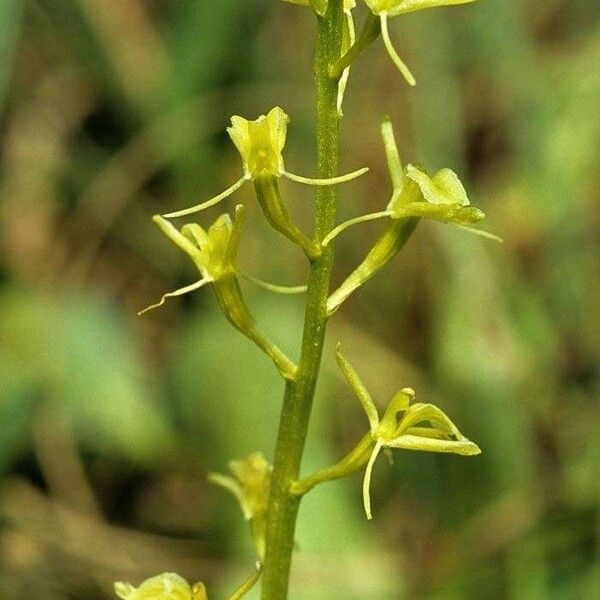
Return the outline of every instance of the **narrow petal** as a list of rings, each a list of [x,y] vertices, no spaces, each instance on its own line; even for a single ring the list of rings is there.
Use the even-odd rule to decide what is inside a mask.
[[[496,235],[491,233],[484,230],[479,229],[461,224],[454,224],[458,227],[469,232],[470,233],[499,243],[503,243],[503,239]]]
[[[211,282],[213,280],[204,278],[190,285],[168,293],[164,294],[159,302],[151,305],[142,310],[137,313],[139,317],[140,316],[145,313],[161,306],[164,304],[167,298],[172,297],[180,296],[196,290],[200,288],[206,284]]]
[[[246,207],[242,203],[235,206],[235,218],[234,218],[225,258],[226,262],[231,265],[235,265],[237,260],[237,256],[241,239],[241,237],[246,217]]]
[[[458,440],[438,439],[427,436],[427,437],[409,434],[404,434],[392,440],[386,441],[386,446],[394,448],[421,451],[437,452],[444,453],[450,453],[468,456],[480,454],[481,450],[476,444],[466,439]]]
[[[345,230],[353,226],[361,223],[386,217],[393,217],[394,213],[391,211],[382,211],[380,212],[373,213],[356,217],[342,223],[334,228],[322,241],[322,246],[325,247]]]
[[[471,3],[477,0],[400,0],[390,11],[390,16],[394,16],[431,8]]]
[[[381,133],[384,144],[387,163],[394,190],[397,191],[402,187],[404,176],[402,163],[399,154],[391,121],[388,116],[382,123],[381,128]]]
[[[390,57],[405,79],[411,86],[416,86],[416,80],[407,66],[398,55],[391,41],[389,34],[387,18],[388,17],[387,12],[382,12],[380,15],[382,36],[386,48]]]
[[[470,206],[464,206],[458,203],[433,204],[429,202],[418,201],[405,204],[398,204],[393,210],[395,218],[402,219],[412,217],[418,217],[427,218],[441,222],[461,225],[477,223],[485,218],[485,214],[480,209]]]
[[[243,501],[243,491],[241,485],[232,477],[216,473],[209,473],[207,478],[209,482],[226,490],[232,494],[238,501],[241,505]]]
[[[293,174],[284,170],[284,174],[289,179],[298,183],[307,185],[324,186],[335,185],[347,182],[357,178],[361,176],[369,171],[369,167],[365,167],[344,175],[331,178],[319,179],[321,178],[308,178]]]
[[[214,197],[202,203],[192,207],[173,212],[163,215],[166,218],[172,218],[184,216],[198,212],[215,205],[231,195],[236,191],[248,180],[248,176],[244,176],[231,186],[221,193]]]
[[[341,51],[342,56],[349,50],[356,41],[355,28],[352,13],[350,9],[344,9],[345,21]],[[343,110],[342,108],[344,96],[350,72],[350,66],[348,66],[343,71],[338,83],[337,107],[339,118],[343,117]]]
[[[339,342],[337,346],[336,358],[339,366],[345,376],[347,381],[357,396],[367,416],[370,426],[371,433],[375,434],[379,426],[379,419],[377,409],[368,390],[357,373],[340,351],[341,344]]]
[[[398,427],[397,420],[397,415],[408,410],[410,403],[415,398],[415,391],[411,388],[404,388],[397,392],[389,403],[381,420],[380,432],[386,432],[381,435],[393,436]]]
[[[363,500],[365,512],[368,520],[372,519],[370,492],[370,487],[373,468],[375,462],[382,448],[382,442],[377,441],[366,467],[362,490],[363,492]]]
[[[238,274],[243,278],[266,290],[276,293],[287,295],[301,294],[307,291],[307,285],[293,286],[283,286],[270,283],[242,272],[238,271]]]
[[[211,242],[208,234],[198,223],[188,223],[181,228],[181,233],[187,238],[197,245],[203,253],[210,251]]]
[[[155,215],[152,220],[171,241],[187,254],[195,261],[202,261],[201,250],[184,233],[179,231],[175,226],[160,215]]]

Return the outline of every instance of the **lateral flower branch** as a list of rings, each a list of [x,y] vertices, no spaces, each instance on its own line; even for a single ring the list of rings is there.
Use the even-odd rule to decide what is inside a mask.
[[[369,431],[349,454],[334,466],[292,484],[291,492],[301,496],[320,483],[342,477],[362,468],[366,464],[365,474],[363,482],[363,499],[365,511],[368,519],[372,519],[370,495],[370,485],[373,467],[382,448],[413,450],[456,454],[466,456],[478,455],[481,451],[478,446],[463,436],[445,413],[435,405],[419,403],[411,404],[415,396],[413,388],[403,388],[394,395],[381,418],[370,394],[359,375],[340,351],[338,343],[337,362],[347,381],[359,400],[369,422]]]
[[[384,119],[381,129],[392,190],[383,209],[336,224],[337,186],[365,174],[367,167],[339,176],[339,133],[343,101],[351,69],[362,52],[381,35],[392,61],[412,86],[416,80],[393,46],[388,27],[389,18],[430,8],[470,3],[475,0],[364,0],[369,12],[365,22],[356,35],[353,17],[356,0],[285,0],[311,9],[316,21],[314,76],[316,95],[316,178],[299,176],[285,169],[283,155],[290,118],[278,105],[253,121],[234,115],[227,131],[242,160],[242,176],[224,191],[199,204],[152,218],[163,234],[190,258],[200,275],[195,282],[166,294],[139,314],[161,306],[169,299],[210,286],[226,319],[270,358],[286,382],[273,461],[258,452],[229,463],[230,475],[211,473],[208,480],[230,492],[240,505],[255,547],[255,567],[228,600],[240,600],[261,580],[261,600],[287,600],[297,517],[302,497],[315,486],[364,469],[362,493],[366,518],[372,519],[370,488],[374,466],[381,450],[412,450],[472,456],[480,454],[479,446],[465,437],[440,407],[415,401],[415,390],[405,386],[394,395],[381,415],[357,371],[337,348],[337,363],[367,416],[368,428],[355,447],[336,464],[303,478],[299,474],[320,367],[328,321],[353,294],[400,253],[422,218],[457,227],[488,239],[499,240],[495,235],[477,228],[485,213],[473,206],[457,173],[445,167],[430,174],[419,165],[402,163],[390,119]],[[226,211],[206,229],[194,222],[177,227],[169,220],[199,213],[221,202],[250,181],[268,225],[302,250],[308,260],[307,284],[286,288],[243,273],[237,262],[246,210],[243,204],[236,205],[233,221]],[[242,294],[240,279],[245,278],[270,291],[284,294],[305,293],[305,317],[297,364],[272,342],[258,326]],[[332,292],[330,283],[334,265],[333,247],[338,236],[360,223],[380,219],[383,229],[357,267]],[[190,584],[175,573],[164,573],[143,581],[138,587],[122,582],[115,583],[115,594],[122,600],[208,600],[203,583]],[[315,187],[313,232],[305,233],[294,223],[279,187],[281,177]]]

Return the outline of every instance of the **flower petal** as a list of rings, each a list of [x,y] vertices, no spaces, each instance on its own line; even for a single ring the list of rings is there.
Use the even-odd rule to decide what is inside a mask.
[[[439,171],[431,178],[422,170],[414,166],[409,164],[406,170],[406,176],[417,183],[426,201],[433,204],[452,204],[457,203],[463,206],[468,206],[470,203],[464,187],[456,174],[450,169],[445,168]]]
[[[370,488],[373,466],[383,446],[382,441],[377,441],[366,467],[365,474],[363,481],[363,500],[365,512],[368,520],[372,519],[370,492]]]
[[[385,443],[387,447],[402,449],[446,453],[451,453],[468,456],[480,454],[481,450],[477,445],[465,438],[459,440],[439,439],[417,435],[408,434],[404,434]]]
[[[370,432],[374,435],[379,426],[379,419],[377,409],[368,390],[357,373],[340,351],[341,344],[338,342],[336,356],[338,364],[351,388],[352,388],[359,400],[367,416],[370,426]]]

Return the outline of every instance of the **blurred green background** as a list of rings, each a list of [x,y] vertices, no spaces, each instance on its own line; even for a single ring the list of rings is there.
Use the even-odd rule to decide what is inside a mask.
[[[0,597],[6,600],[108,600],[115,578],[136,583],[163,570],[206,581],[213,598],[223,598],[253,567],[246,527],[232,498],[206,483],[206,473],[259,449],[272,456],[283,386],[268,360],[224,321],[209,290],[168,302],[163,309],[138,318],[135,313],[165,292],[195,280],[191,264],[151,225],[150,216],[209,198],[241,175],[240,160],[224,131],[232,113],[254,118],[277,104],[292,116],[285,161],[292,172],[314,174],[311,60],[315,24],[309,10],[274,0],[6,0],[0,1]],[[401,257],[351,299],[331,323],[304,471],[326,466],[350,449],[366,429],[365,418],[334,365],[333,350],[338,339],[382,406],[399,387],[414,386],[419,400],[438,403],[484,451],[478,459],[396,452],[393,466],[378,462],[373,484],[374,522],[364,520],[359,475],[321,487],[306,498],[301,511],[291,599],[595,599],[600,597],[599,501],[599,294],[600,6],[597,0],[484,0],[471,6],[427,11],[392,20],[392,35],[419,82],[414,91],[404,84],[378,41],[356,62],[347,92],[342,139],[342,172],[368,164],[369,175],[340,189],[339,219],[383,208],[390,191],[378,129],[382,116],[392,115],[403,158],[432,168],[451,167],[462,175],[473,202],[488,213],[486,228],[505,238],[500,246],[434,223],[422,223]],[[303,282],[306,267],[299,252],[268,229],[247,186],[228,202],[248,201],[249,217],[240,264],[255,276],[291,285]],[[304,302],[244,286],[248,300],[264,328],[295,357]],[[372,223],[339,238],[335,282],[340,282],[365,253],[382,224]],[[313,191],[284,182],[285,197],[300,224],[310,224]],[[225,205],[198,216],[206,225]]]

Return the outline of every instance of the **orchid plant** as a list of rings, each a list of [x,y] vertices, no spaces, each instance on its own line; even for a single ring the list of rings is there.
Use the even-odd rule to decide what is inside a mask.
[[[260,580],[262,600],[284,600],[287,596],[295,527],[300,501],[314,486],[345,476],[364,468],[362,494],[366,518],[372,519],[370,487],[374,464],[382,450],[412,450],[472,456],[481,453],[478,446],[464,436],[442,409],[432,404],[415,402],[415,390],[405,386],[392,397],[382,416],[358,373],[337,347],[337,361],[341,372],[361,404],[369,425],[356,446],[334,465],[300,478],[301,459],[323,350],[327,323],[355,291],[381,270],[401,251],[423,218],[448,224],[496,241],[500,238],[474,226],[484,219],[484,213],[472,205],[457,173],[445,167],[431,175],[419,166],[402,162],[390,120],[385,118],[380,128],[393,190],[384,209],[336,224],[335,208],[338,186],[366,174],[364,167],[342,176],[338,172],[338,140],[343,98],[351,67],[365,48],[381,35],[389,55],[410,85],[416,84],[413,76],[392,45],[387,18],[429,8],[469,3],[475,0],[364,0],[370,12],[357,36],[353,18],[354,0],[285,0],[312,10],[316,18],[317,32],[315,63],[316,84],[317,176],[312,178],[297,175],[285,169],[283,155],[290,119],[280,106],[253,120],[233,115],[228,133],[242,160],[241,177],[223,192],[196,205],[152,218],[164,235],[190,258],[200,273],[197,281],[167,294],[139,314],[164,305],[167,299],[196,291],[209,284],[226,319],[268,356],[285,382],[279,432],[272,464],[259,451],[228,465],[233,476],[211,473],[208,480],[230,492],[239,504],[254,541],[256,563],[250,575],[229,598],[241,598]],[[243,230],[245,205],[237,204],[233,220],[224,212],[207,230],[195,222],[176,227],[171,220],[196,214],[225,200],[246,183],[252,183],[257,201],[268,223],[304,254],[309,265],[308,284],[289,288],[269,283],[243,273],[238,263],[238,249]],[[238,282],[242,276],[275,293],[306,293],[305,320],[301,347],[296,361],[284,354],[260,329],[244,299]],[[384,220],[382,231],[364,258],[336,290],[330,290],[335,238],[352,227],[376,219]],[[177,574],[165,573],[146,580],[138,588],[120,581],[114,591],[121,600],[207,600],[207,590],[201,582],[191,586]],[[279,188],[280,177],[316,187],[314,231],[306,233],[295,224]]]

